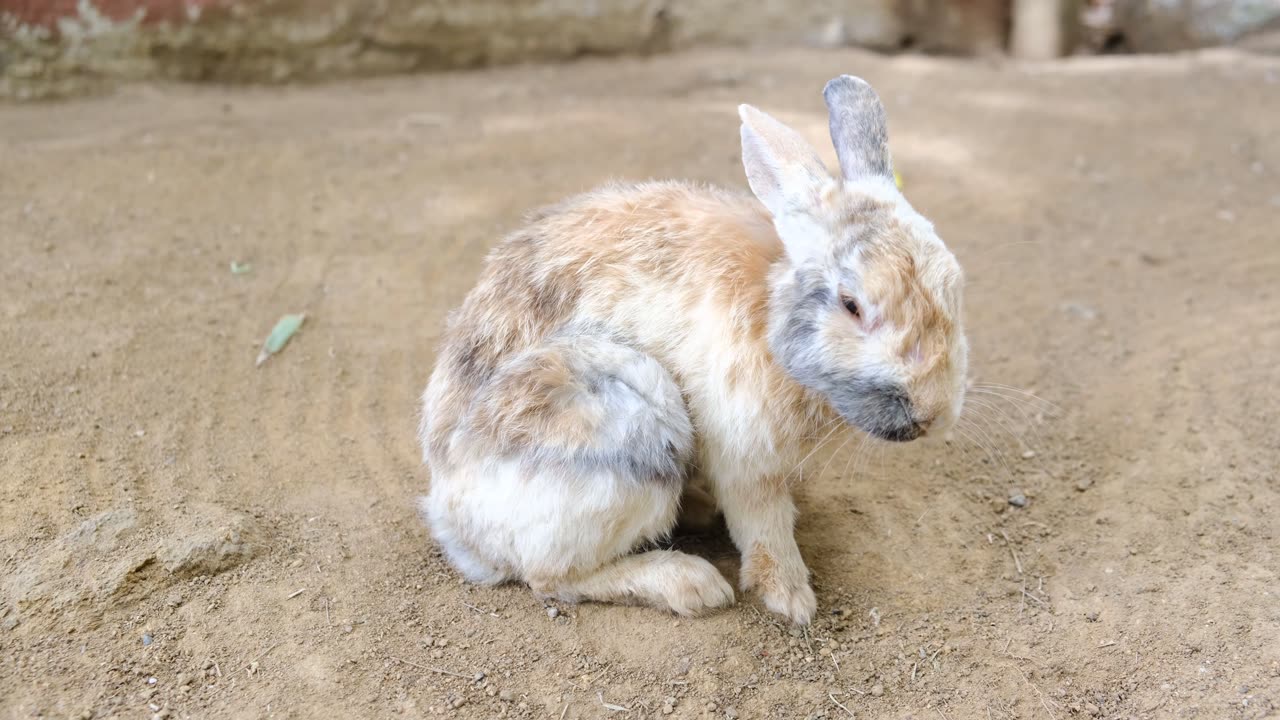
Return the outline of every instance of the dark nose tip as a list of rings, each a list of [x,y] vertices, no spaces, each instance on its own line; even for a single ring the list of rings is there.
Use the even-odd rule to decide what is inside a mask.
[[[882,428],[878,434],[883,439],[894,442],[907,442],[917,439],[925,433],[925,428],[919,424],[914,422],[909,423],[887,428]]]

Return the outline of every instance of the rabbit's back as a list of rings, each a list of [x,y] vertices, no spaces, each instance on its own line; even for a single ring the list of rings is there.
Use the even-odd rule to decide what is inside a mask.
[[[752,199],[711,188],[668,182],[610,187],[572,198],[534,214],[524,227],[510,235],[489,254],[477,284],[451,316],[434,373],[425,395],[422,434],[424,450],[433,466],[452,462],[448,453],[465,414],[504,363],[574,326],[603,330],[657,359],[680,381],[691,363],[680,358],[710,316],[743,342],[762,344],[767,320],[766,275],[781,250],[767,217]]]

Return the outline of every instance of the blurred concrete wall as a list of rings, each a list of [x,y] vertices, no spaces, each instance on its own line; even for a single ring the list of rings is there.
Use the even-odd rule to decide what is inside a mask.
[[[1106,41],[1123,35],[1122,47],[1140,52],[1178,50],[1262,37],[1280,25],[1280,0],[0,0],[0,97],[35,98],[89,91],[121,80],[153,78],[265,82],[466,67],[516,62],[565,59],[588,54],[645,53],[712,44],[799,44],[973,54],[1012,50],[1021,58],[1048,58],[1072,51],[1081,15],[1101,19],[1096,32]]]
[[[930,51],[965,53],[999,50],[1006,34],[1008,0],[0,0],[0,96],[35,97],[79,92],[124,79],[157,78],[261,82],[462,67],[513,62],[562,59],[589,54],[642,53],[709,44],[787,44],[854,45],[886,49],[910,46]]]

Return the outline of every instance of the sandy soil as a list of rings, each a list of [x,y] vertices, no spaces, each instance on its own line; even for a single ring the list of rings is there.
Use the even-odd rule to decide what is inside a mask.
[[[1223,56],[1085,61],[1035,68],[845,53],[712,53],[275,90],[140,86],[104,99],[0,110],[0,717],[11,718],[507,717],[568,718],[1261,718],[1280,714],[1280,382],[1280,244],[1280,61]],[[414,440],[415,414],[444,314],[468,289],[483,253],[530,208],[612,178],[689,177],[743,188],[734,105],[749,100],[795,123],[825,148],[821,84],[837,72],[861,72],[880,87],[890,108],[893,146],[910,198],[935,221],[966,267],[974,378],[1035,392],[974,396],[969,440],[889,449],[851,441],[816,454],[799,491],[801,547],[815,575],[821,617],[804,634],[777,624],[751,596],[713,617],[680,620],[646,609],[589,605],[548,609],[522,588],[478,589],[462,585],[433,548],[411,505],[428,483]],[[309,321],[282,353],[255,370],[257,347],[280,314],[304,310]],[[735,574],[734,552],[722,533],[676,540]]]

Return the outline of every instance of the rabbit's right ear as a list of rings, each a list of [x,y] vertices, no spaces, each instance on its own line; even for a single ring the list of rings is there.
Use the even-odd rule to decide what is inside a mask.
[[[830,180],[830,176],[814,150],[799,134],[776,119],[750,105],[739,105],[743,162],[750,189],[777,221],[795,210],[812,204],[824,182]]]

